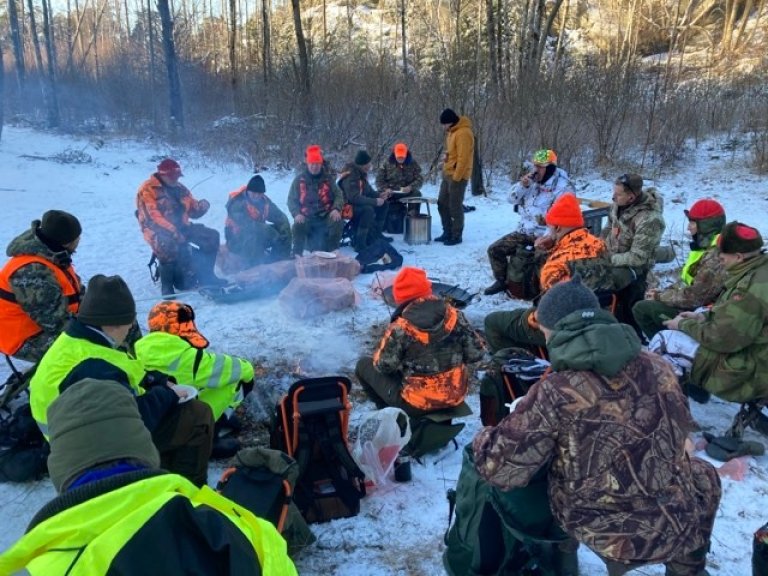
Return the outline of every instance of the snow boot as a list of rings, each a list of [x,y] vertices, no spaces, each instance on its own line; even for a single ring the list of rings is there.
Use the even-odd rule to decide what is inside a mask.
[[[506,287],[504,282],[496,280],[493,284],[487,287],[484,291],[484,295],[494,295],[504,291]]]
[[[174,288],[176,269],[175,263],[161,263],[159,266],[159,274],[161,285],[161,294],[164,296],[174,295],[175,293]]]

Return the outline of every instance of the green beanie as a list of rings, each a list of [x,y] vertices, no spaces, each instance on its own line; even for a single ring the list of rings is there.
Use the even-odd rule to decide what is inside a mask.
[[[152,468],[160,468],[160,457],[149,432],[142,420],[133,394],[124,386],[114,381],[89,379],[76,382],[53,401],[48,410],[48,427],[51,452],[48,458],[48,468],[51,479],[57,491],[62,492],[76,478],[91,468],[114,460],[131,459],[140,461]]]

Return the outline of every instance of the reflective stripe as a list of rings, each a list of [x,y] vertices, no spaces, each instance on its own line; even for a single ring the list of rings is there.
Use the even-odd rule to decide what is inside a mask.
[[[241,364],[239,359],[233,357],[232,360],[233,365],[231,374],[230,381],[234,383],[238,383],[241,379],[241,372],[242,374]]]
[[[168,371],[170,372],[174,372],[178,369],[181,362],[181,356],[177,356],[174,360],[169,363],[168,367]]]
[[[223,371],[224,361],[224,357],[221,355],[216,355],[216,359],[211,373],[207,380],[205,386],[208,388],[215,388],[219,387],[220,382],[219,382]]]

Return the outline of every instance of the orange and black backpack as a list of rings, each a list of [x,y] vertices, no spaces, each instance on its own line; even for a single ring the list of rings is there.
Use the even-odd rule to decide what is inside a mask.
[[[351,384],[348,378],[336,376],[298,380],[292,385],[277,406],[271,434],[271,447],[285,452],[299,463],[299,474],[293,497],[295,503],[308,523],[325,522],[333,519],[354,516],[359,513],[360,501],[365,495],[364,475],[352,458],[348,447],[347,436],[351,405],[347,399]]]

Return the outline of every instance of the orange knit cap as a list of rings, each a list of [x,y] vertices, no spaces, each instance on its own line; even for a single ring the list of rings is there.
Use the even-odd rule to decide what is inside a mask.
[[[427,277],[425,270],[413,267],[403,267],[396,277],[393,284],[393,296],[396,304],[400,304],[407,301],[418,298],[428,296],[432,294],[432,286],[431,282]]]
[[[194,347],[200,349],[206,348],[209,344],[208,340],[198,331],[194,322],[195,316],[191,306],[177,301],[162,301],[153,306],[149,313],[148,320],[150,332],[164,332],[178,336],[185,340]]]
[[[311,145],[306,148],[306,160],[307,164],[319,164],[323,163],[323,159],[322,150],[319,145]]]
[[[402,158],[406,157],[408,152],[408,146],[404,143],[400,142],[394,145],[393,151],[396,158]]]
[[[575,195],[571,193],[566,193],[559,197],[552,205],[546,214],[545,219],[546,223],[551,226],[558,226],[570,228],[584,227],[584,221],[579,202]]]

